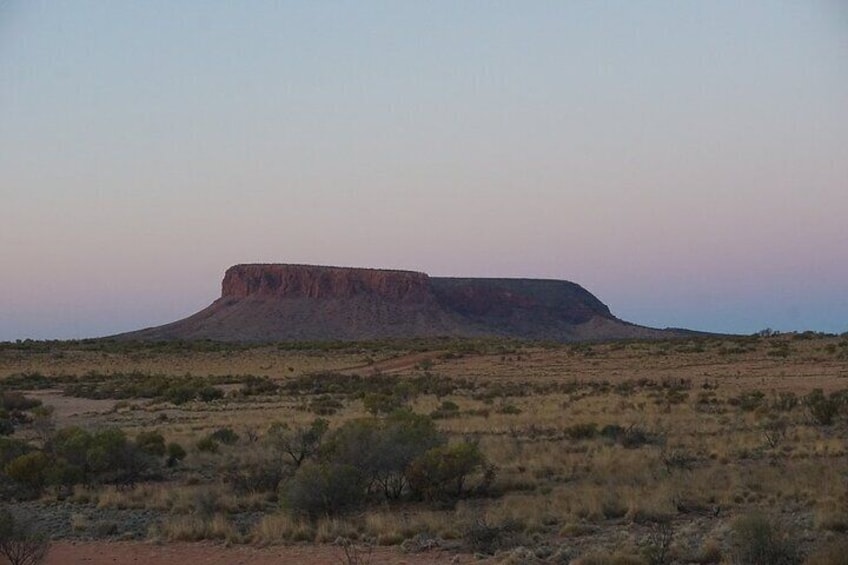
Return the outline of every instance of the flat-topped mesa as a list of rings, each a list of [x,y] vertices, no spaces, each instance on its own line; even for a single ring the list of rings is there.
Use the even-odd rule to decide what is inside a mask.
[[[222,297],[202,310],[177,322],[115,336],[124,339],[159,340],[181,339],[186,340],[202,339],[253,342],[342,340],[362,340],[448,336],[471,337],[491,336],[562,341],[671,337],[688,333],[640,327],[617,319],[603,303],[579,285],[568,281],[536,279],[430,277],[423,273],[409,271],[285,264],[240,264],[227,269],[222,284]]]
[[[222,284],[222,298],[239,299],[250,297],[277,298],[344,299],[359,296],[367,296],[395,301],[414,302],[426,301],[431,296],[430,281],[427,274],[409,271],[282,264],[242,264],[231,267],[226,271]]]

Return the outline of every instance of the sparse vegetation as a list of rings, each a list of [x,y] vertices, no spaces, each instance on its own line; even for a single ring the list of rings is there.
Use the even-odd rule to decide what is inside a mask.
[[[780,335],[765,337],[699,339],[679,342],[627,342],[568,345],[462,340],[237,346],[153,344],[25,343],[0,346],[0,466],[0,496],[12,509],[27,508],[50,514],[67,505],[74,516],[55,536],[122,537],[268,544],[346,540],[361,550],[390,544],[423,552],[439,546],[493,556],[499,562],[758,563],[761,555],[776,563],[823,562],[837,554],[833,540],[848,530],[845,448],[844,337]],[[109,510],[136,513],[150,522],[129,534],[123,520],[100,514]]]

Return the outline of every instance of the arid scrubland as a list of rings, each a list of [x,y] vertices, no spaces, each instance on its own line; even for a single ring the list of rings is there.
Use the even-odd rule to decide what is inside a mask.
[[[53,539],[103,539],[177,541],[218,540],[230,544],[338,544],[340,557],[362,560],[371,545],[396,546],[397,551],[477,554],[497,563],[845,563],[848,531],[848,337],[805,334],[571,345],[473,340],[238,346],[211,343],[29,342],[0,344],[0,375],[3,393],[0,490],[12,515]]]

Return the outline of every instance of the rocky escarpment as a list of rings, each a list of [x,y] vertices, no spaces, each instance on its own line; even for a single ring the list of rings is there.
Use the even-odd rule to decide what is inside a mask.
[[[333,299],[348,299],[363,295],[368,295],[387,300],[414,301],[425,301],[431,294],[429,277],[423,273],[405,271],[270,264],[248,264],[233,266],[226,271],[222,284],[222,298],[242,299],[247,297]]]
[[[243,264],[228,268],[223,279],[221,297],[204,310],[178,322],[117,336],[132,339],[208,339],[231,341],[355,340],[440,336],[499,336],[566,341],[630,338],[670,337],[668,331],[641,327],[618,320],[600,300],[574,282],[556,280],[476,278],[435,278],[422,273],[408,271],[279,264]]]

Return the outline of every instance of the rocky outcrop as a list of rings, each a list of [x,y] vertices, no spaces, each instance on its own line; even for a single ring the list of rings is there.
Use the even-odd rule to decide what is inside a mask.
[[[205,309],[185,319],[170,324],[115,336],[130,339],[208,339],[230,341],[357,340],[438,336],[498,336],[561,341],[672,337],[676,332],[641,327],[618,320],[600,300],[575,283],[557,280],[476,278],[436,278],[419,272],[284,264],[243,264],[228,268],[223,279],[221,297]]]
[[[431,295],[429,277],[423,273],[404,271],[274,264],[245,264],[231,267],[226,271],[222,284],[222,298],[242,299],[250,296],[255,297],[279,298],[341,299],[364,295],[368,295],[388,300],[423,301]]]

